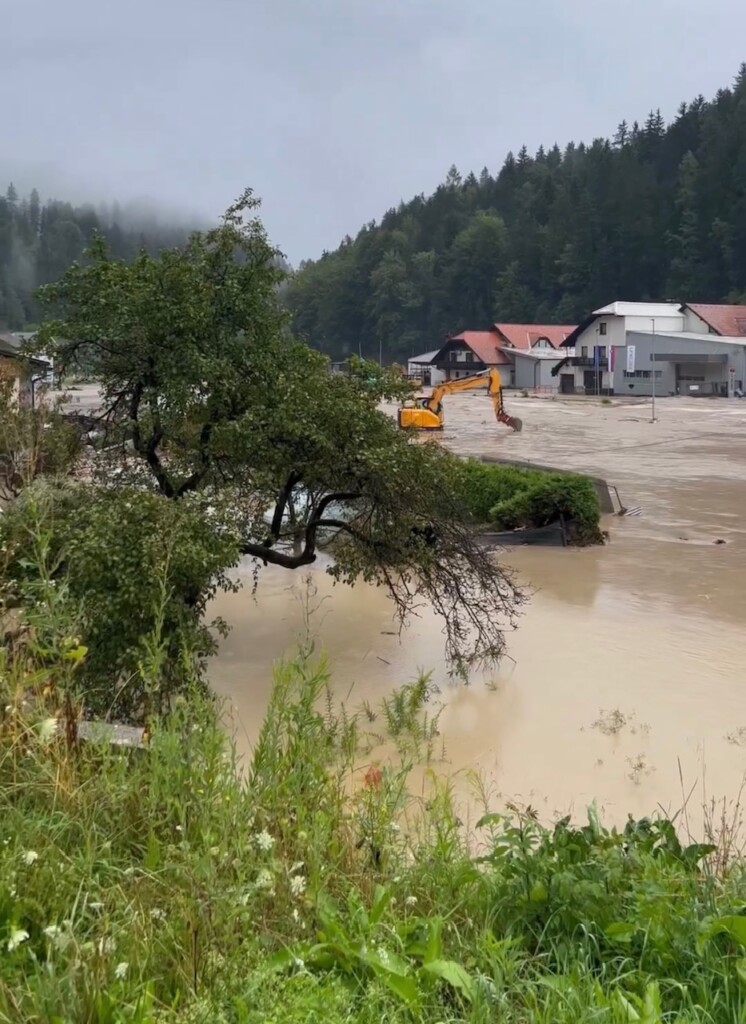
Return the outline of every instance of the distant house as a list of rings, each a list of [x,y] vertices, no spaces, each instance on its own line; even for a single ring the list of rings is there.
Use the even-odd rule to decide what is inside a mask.
[[[592,312],[566,339],[562,346],[573,351],[551,372],[559,378],[559,389],[561,393],[656,395],[690,394],[695,395],[727,395],[743,390],[746,379],[746,306],[700,304],[615,302]]]
[[[37,358],[31,358],[24,356],[21,350],[24,338],[18,335],[10,333],[0,333],[0,372],[5,380],[13,380],[13,393],[20,404],[33,404],[35,385],[46,376],[50,368],[50,361]]]
[[[574,329],[574,325],[548,325],[499,323],[488,330],[478,331],[467,330],[448,338],[432,359],[432,364],[444,373],[446,380],[456,379],[493,367],[498,367],[506,386],[532,387],[551,386],[554,382],[551,377],[551,370],[565,354],[556,352]]]
[[[432,360],[432,365],[444,374],[444,380],[456,380],[484,370],[491,367],[496,367],[502,371],[502,367],[510,368],[506,371],[510,375],[512,362],[501,346],[502,339],[495,328],[480,331],[466,330],[448,338]]]
[[[423,386],[434,386],[441,383],[446,379],[444,372],[432,364],[432,361],[439,351],[437,349],[429,352],[420,354],[409,359],[407,365],[407,374],[410,379],[419,379]]]
[[[503,344],[513,349],[523,351],[553,351],[561,348],[569,334],[575,330],[575,325],[521,324],[497,323],[494,328],[502,340]]]

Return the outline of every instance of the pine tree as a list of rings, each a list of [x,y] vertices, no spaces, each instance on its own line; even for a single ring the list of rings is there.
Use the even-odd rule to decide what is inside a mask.
[[[40,199],[38,191],[34,188],[31,192],[29,200],[29,220],[32,233],[37,238],[40,228]]]
[[[628,144],[630,134],[628,125],[625,119],[618,126],[614,138],[613,143],[616,148],[622,148]]]

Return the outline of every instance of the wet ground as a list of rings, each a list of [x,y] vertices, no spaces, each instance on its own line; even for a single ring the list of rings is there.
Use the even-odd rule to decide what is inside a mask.
[[[466,791],[466,770],[477,772],[497,803],[508,798],[535,805],[543,815],[582,809],[595,798],[610,820],[681,805],[683,790],[695,785],[689,808],[696,823],[705,796],[736,798],[746,764],[746,634],[742,626],[746,612],[746,403],[684,399],[659,400],[654,424],[650,405],[508,398],[509,411],[524,419],[524,431],[517,435],[495,424],[489,400],[481,395],[448,398],[446,428],[440,441],[459,453],[499,455],[592,472],[616,485],[626,506],[641,506],[640,517],[608,518],[611,544],[590,550],[512,549],[503,556],[536,592],[510,643],[511,660],[466,688],[448,683],[439,624],[426,613],[400,638],[392,633],[391,609],[381,591],[333,588],[320,563],[302,577],[274,568],[265,569],[256,602],[247,591],[218,598],[214,609],[234,626],[211,670],[215,689],[229,697],[237,715],[239,744],[248,751],[266,704],[272,666],[309,627],[329,654],[336,690],[352,704],[379,698],[423,668],[432,670],[445,704],[441,722],[446,772],[458,774],[460,791]]]

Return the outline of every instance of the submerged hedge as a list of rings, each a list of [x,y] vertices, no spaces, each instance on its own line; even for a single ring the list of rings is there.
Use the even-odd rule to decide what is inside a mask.
[[[563,520],[574,523],[571,539],[574,543],[584,545],[604,542],[600,527],[601,508],[595,486],[589,478],[578,475],[482,463],[477,460],[464,460],[461,470],[462,497],[470,513],[476,522],[501,530],[542,527]]]

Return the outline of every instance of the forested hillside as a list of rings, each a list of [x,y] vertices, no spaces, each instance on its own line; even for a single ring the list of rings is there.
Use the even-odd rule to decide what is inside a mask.
[[[675,119],[667,126],[659,111],[651,113],[643,125],[622,123],[612,138],[577,144],[509,155],[496,177],[487,170],[462,177],[454,166],[430,198],[420,194],[344,240],[338,249],[300,267],[286,292],[298,334],[336,358],[353,352],[399,359],[434,347],[446,334],[460,329],[485,327],[492,321],[573,323],[599,305],[613,300],[686,299],[690,301],[746,300],[746,64],[733,85],[708,102],[702,97],[681,105]]]
[[[143,246],[151,251],[167,246],[181,244],[187,237],[187,228],[154,223],[152,217],[138,218],[116,206],[95,208],[91,205],[74,207],[69,203],[52,200],[42,204],[38,192],[34,189],[28,197],[21,198],[11,183],[4,197],[0,196],[0,329],[21,329],[35,323],[38,315],[32,294],[37,286],[57,279],[81,253],[95,231],[101,231],[108,239],[113,255],[129,259]]]

